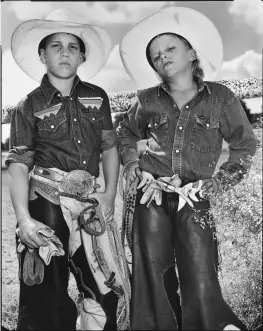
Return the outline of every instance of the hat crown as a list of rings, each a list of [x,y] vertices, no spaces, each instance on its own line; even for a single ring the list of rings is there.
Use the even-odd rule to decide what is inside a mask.
[[[80,24],[88,24],[88,23],[85,18],[67,9],[59,8],[58,8],[47,15],[45,19],[48,20],[54,21],[69,22]]]

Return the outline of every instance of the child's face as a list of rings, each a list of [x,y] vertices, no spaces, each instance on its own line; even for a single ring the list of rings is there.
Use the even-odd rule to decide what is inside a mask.
[[[152,43],[150,47],[150,53],[151,59],[158,73],[164,80],[169,77],[181,72],[183,72],[190,66],[191,69],[191,63],[194,59],[190,51],[186,46],[180,39],[170,35],[163,35],[156,38]]]
[[[78,66],[83,62],[83,57],[80,51],[80,47],[79,43],[77,39],[74,35],[65,33],[57,33],[49,37],[46,46],[46,50],[41,50],[40,61],[45,64],[47,68],[47,72],[53,75],[58,78],[64,78],[62,79],[70,78],[76,75]]]

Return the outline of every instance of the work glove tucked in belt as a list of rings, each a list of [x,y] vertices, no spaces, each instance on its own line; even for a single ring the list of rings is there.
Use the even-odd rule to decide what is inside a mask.
[[[27,247],[27,251],[25,255],[22,272],[24,283],[30,286],[42,283],[44,276],[44,261],[47,266],[50,263],[52,256],[61,256],[65,255],[62,243],[54,233],[52,229],[48,227],[44,228],[39,230],[38,229],[37,234],[41,240],[46,241],[48,245],[46,246],[40,246],[37,253],[37,249],[29,248]],[[26,247],[23,243],[20,242],[17,248],[17,252],[19,259],[19,276],[21,273],[21,253]],[[19,238],[19,228],[17,228],[16,232]]]
[[[203,198],[203,193],[201,188],[204,181],[200,180],[194,183],[190,183],[180,188],[182,182],[177,173],[171,177],[160,177],[156,180],[149,172],[142,171],[143,179],[137,188],[138,189],[143,187],[142,191],[144,193],[140,201],[141,204],[146,204],[147,208],[154,199],[157,205],[161,205],[162,201],[162,191],[179,194],[179,200],[178,211],[187,203],[193,208],[194,206],[192,201],[199,201],[195,195],[198,191],[200,197]]]

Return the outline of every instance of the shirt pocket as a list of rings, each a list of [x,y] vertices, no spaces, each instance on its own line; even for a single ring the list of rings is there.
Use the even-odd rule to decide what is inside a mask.
[[[219,125],[219,120],[215,119],[216,118],[201,116],[195,116],[194,123],[190,132],[190,139],[192,148],[202,153],[207,153],[220,148],[222,144],[222,136],[220,132]]]
[[[90,108],[92,107],[89,107],[85,109],[81,109],[81,122],[84,129],[84,134],[88,134],[89,136],[92,140],[95,145],[99,144],[101,140],[102,126],[103,120],[104,118],[103,113],[98,110],[95,111]]]
[[[45,140],[59,140],[61,144],[62,143],[68,142],[70,138],[69,139],[70,135],[68,127],[67,119],[65,114],[56,114],[58,115],[51,114],[48,118],[44,118],[44,119],[37,122],[38,136],[39,134],[40,139]]]
[[[150,118],[148,124],[148,133],[150,137],[149,138],[149,146],[154,146],[154,149],[162,148],[166,146],[167,145],[168,135],[168,117],[165,115],[158,115]]]

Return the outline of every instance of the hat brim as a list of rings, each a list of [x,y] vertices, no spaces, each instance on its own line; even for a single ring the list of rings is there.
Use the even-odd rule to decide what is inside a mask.
[[[107,33],[101,28],[95,25],[81,24],[59,21],[55,21],[35,19],[24,22],[17,27],[12,36],[11,45],[12,54],[16,62],[20,67],[28,76],[37,81],[40,82],[47,69],[40,61],[38,53],[38,46],[41,40],[48,35],[61,32],[70,33],[75,35],[82,39],[86,48],[86,61],[78,68],[78,74],[82,80],[87,80],[96,75],[106,63],[111,50],[111,42]]]
[[[188,40],[197,53],[200,60],[200,64],[204,71],[204,80],[214,80],[221,68],[223,61],[223,47],[222,40],[218,31],[214,24],[203,14],[193,9],[181,7],[168,7],[153,14],[147,17],[135,25],[123,38],[120,44],[120,55],[124,66],[127,72],[139,89],[147,88],[161,83],[159,77],[149,64],[146,55],[146,48],[150,40],[155,36],[162,33],[169,32],[181,35]]]

